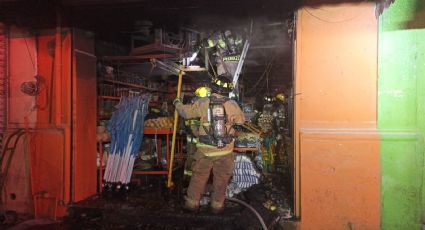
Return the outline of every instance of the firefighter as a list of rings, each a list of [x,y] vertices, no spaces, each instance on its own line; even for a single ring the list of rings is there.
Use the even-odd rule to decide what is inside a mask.
[[[192,171],[192,175],[188,189],[185,204],[185,209],[192,211],[198,211],[201,197],[204,192],[211,170],[213,173],[213,180],[210,206],[212,213],[219,213],[224,210],[225,192],[234,167],[234,159],[233,155],[234,141],[234,129],[231,127],[236,124],[240,125],[245,122],[244,114],[236,102],[223,95],[229,93],[231,89],[231,85],[230,81],[223,79],[218,79],[212,86],[214,93],[207,87],[199,88],[196,92],[200,98],[193,103],[189,104],[183,104],[179,98],[175,99],[174,104],[178,112],[183,118],[187,119],[200,118],[200,123],[198,129],[198,140],[196,145],[197,149],[194,157],[194,161]]]
[[[275,106],[273,114],[275,121],[275,131],[277,135],[277,139],[280,140],[282,137],[282,135],[287,135],[289,131],[288,132],[287,119],[286,100],[286,96],[282,93],[278,93],[275,97]]]

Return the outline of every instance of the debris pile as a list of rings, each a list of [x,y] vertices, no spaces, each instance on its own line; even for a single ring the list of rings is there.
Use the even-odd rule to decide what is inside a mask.
[[[276,217],[287,219],[292,218],[292,215],[290,207],[290,197],[285,193],[286,189],[284,188],[278,175],[265,177],[260,183],[251,187],[244,192],[238,195],[239,198],[246,200],[256,208],[269,210],[264,215],[269,215],[271,214]]]

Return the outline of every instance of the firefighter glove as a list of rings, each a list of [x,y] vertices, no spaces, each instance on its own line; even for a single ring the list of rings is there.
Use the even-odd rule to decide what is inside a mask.
[[[173,105],[176,106],[176,104],[181,103],[182,103],[180,98],[176,98],[175,100],[174,98]]]

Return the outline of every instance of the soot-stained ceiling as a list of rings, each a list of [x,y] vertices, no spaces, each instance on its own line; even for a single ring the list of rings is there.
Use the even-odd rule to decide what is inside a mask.
[[[152,21],[154,27],[160,27],[172,31],[182,27],[187,27],[199,31],[228,30],[250,31],[251,41],[251,46],[248,52],[244,68],[240,79],[246,87],[247,93],[253,96],[264,93],[275,88],[289,87],[292,77],[292,50],[293,12],[296,7],[296,1],[280,1],[276,0],[262,1],[220,0],[213,1],[197,0],[168,1],[164,0],[84,0],[64,0],[60,1],[9,1],[3,2],[1,16],[6,23],[29,28],[34,30],[46,28],[52,28],[56,26],[56,20],[60,15],[62,27],[75,27],[94,32],[97,40],[115,43],[122,46],[128,46],[130,33],[134,30],[135,21],[146,20]]]
[[[251,30],[251,45],[241,77],[247,95],[255,96],[266,93],[271,90],[290,87],[292,79],[293,61],[292,43],[294,28],[293,12],[300,6],[310,6],[314,7],[324,4],[333,4],[367,2],[377,2],[376,15],[381,14],[384,9],[389,7],[395,0],[293,0],[286,1],[276,0],[261,1],[253,0],[182,0],[178,1],[160,0],[36,0],[32,1],[14,0],[1,0],[0,5],[0,21],[27,28],[34,31],[45,28],[54,28],[59,15],[63,27],[75,27],[95,32],[97,41],[104,41],[114,43],[121,46],[128,46],[130,33],[134,30],[134,23],[139,20],[148,20],[152,22],[154,27],[159,27],[169,30],[177,30],[182,26],[201,31],[206,30],[224,30],[228,29]]]

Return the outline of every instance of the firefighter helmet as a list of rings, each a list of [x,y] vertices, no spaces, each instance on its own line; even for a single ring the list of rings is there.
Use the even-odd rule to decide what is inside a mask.
[[[207,87],[203,86],[199,87],[198,87],[195,92],[195,95],[199,97],[207,97],[211,95],[211,89]]]
[[[282,93],[278,93],[276,96],[276,98],[277,100],[282,102],[285,101],[286,98],[284,94]]]
[[[270,103],[276,100],[275,99],[274,97],[269,95],[265,95],[264,98],[263,98],[266,103]]]
[[[231,81],[227,78],[223,76],[220,76],[213,80],[212,86],[213,90],[217,92],[218,93],[230,93],[233,89],[233,85]]]

